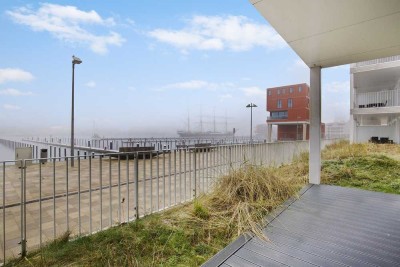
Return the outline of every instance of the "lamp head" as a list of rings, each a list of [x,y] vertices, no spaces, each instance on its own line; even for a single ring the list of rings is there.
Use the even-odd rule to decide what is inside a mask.
[[[251,103],[247,105],[246,104],[246,108],[248,108],[251,107],[249,108],[256,107],[258,106],[252,103]]]
[[[73,55],[72,58],[72,63],[75,64],[81,64],[82,62],[82,60],[80,58],[76,57]]]

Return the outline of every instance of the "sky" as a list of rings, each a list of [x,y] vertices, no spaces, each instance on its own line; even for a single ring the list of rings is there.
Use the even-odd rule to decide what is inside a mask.
[[[248,135],[250,130],[250,110],[244,107],[249,103],[255,103],[258,107],[253,109],[253,125],[264,124],[267,116],[266,107],[266,88],[300,83],[309,83],[309,69],[268,23],[247,0],[193,0],[99,1],[51,1],[43,2],[16,0],[1,0],[0,5],[0,45],[2,53],[0,64],[0,135],[27,136],[49,135],[68,136],[71,124],[71,103],[72,55],[79,57],[84,63],[75,66],[75,131],[78,136],[90,136],[94,131],[101,136],[127,136],[138,137],[175,136],[177,130],[188,129],[188,117],[191,130],[200,130],[200,121],[203,121],[203,130],[213,130],[213,122],[216,117],[218,131],[224,131],[226,120],[230,131],[235,126],[238,135]],[[349,65],[322,70],[322,122],[345,121],[349,119]]]

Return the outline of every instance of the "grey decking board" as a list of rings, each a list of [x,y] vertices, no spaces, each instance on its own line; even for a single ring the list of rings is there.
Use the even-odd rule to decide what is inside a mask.
[[[363,227],[359,225],[351,225],[351,220],[347,226],[344,222],[335,221],[335,224],[330,224],[329,220],[315,220],[311,222],[307,221],[308,227],[314,227],[319,230],[325,232],[331,232],[343,234],[351,234],[355,231],[358,231],[357,234],[359,237],[366,238],[370,241],[380,245],[384,247],[391,247],[400,246],[400,238],[396,234],[396,233],[387,229],[383,229],[379,227],[372,228],[370,225],[362,229],[357,229],[357,227]],[[290,217],[294,220],[299,220],[298,223],[302,223],[301,219],[297,219],[300,217],[296,216],[292,213]],[[287,226],[291,223],[287,223],[283,226]],[[379,234],[379,229],[382,229],[380,233]],[[314,216],[308,215],[312,218]]]
[[[367,211],[362,212],[356,209],[354,211],[340,207],[334,208],[326,209],[322,212],[317,210],[320,208],[327,208],[328,204],[322,205],[324,204],[319,203],[312,206],[312,202],[306,201],[301,201],[303,202],[294,203],[292,208],[302,209],[307,212],[311,214],[317,213],[319,215],[334,215],[340,212],[342,218],[352,219],[355,215],[361,219],[365,219],[371,223],[382,224],[389,220],[388,224],[392,222],[393,226],[397,226],[396,223],[400,221],[396,218],[397,214],[389,212],[385,214],[386,209],[382,208],[382,212],[374,212],[373,210]],[[371,213],[375,217],[371,219]],[[354,207],[357,208],[362,208],[360,207]],[[399,226],[395,228],[400,228]],[[384,220],[381,218],[384,217]]]
[[[297,234],[303,238],[308,240],[314,244],[318,244],[322,247],[324,246],[324,242],[327,242],[327,244],[333,245],[337,251],[341,251],[343,253],[351,253],[351,255],[356,255],[358,258],[366,260],[368,262],[372,262],[375,264],[380,265],[379,262],[386,262],[392,264],[398,262],[398,256],[381,249],[377,247],[368,246],[364,245],[359,242],[355,242],[347,240],[341,237],[337,238],[333,238],[332,236],[322,236],[318,234],[309,234],[299,233],[291,230],[291,235]],[[320,240],[323,243],[319,243]]]
[[[360,251],[356,251],[340,245],[333,243],[315,239],[310,239],[306,241],[303,240],[304,238],[296,235],[284,229],[278,229],[275,227],[269,227],[273,229],[275,235],[272,235],[271,231],[268,231],[266,234],[276,237],[272,239],[272,242],[281,243],[288,247],[293,248],[293,246],[297,244],[297,247],[294,247],[294,249],[300,249],[305,251],[305,253],[312,254],[338,261],[351,266],[368,265],[378,266],[382,261],[381,259],[377,258],[373,255],[367,254]],[[265,242],[259,240],[256,242],[262,242],[264,246]],[[351,255],[347,254],[351,251]]]
[[[283,264],[289,266],[316,266],[318,265],[312,264],[308,261],[285,254],[278,250],[267,247],[263,249],[259,249],[258,247],[253,244],[249,243],[236,253],[238,254],[242,252],[247,255],[251,255],[253,261],[257,259],[261,260],[257,263],[262,265],[262,261],[265,261],[265,259],[272,260],[280,264]]]
[[[308,217],[305,221],[310,225],[323,227],[323,230],[328,229],[339,231],[339,230],[343,233],[354,231],[359,229],[359,235],[367,235],[372,239],[376,238],[376,242],[383,241],[393,243],[393,245],[400,245],[400,237],[396,234],[400,232],[400,230],[397,232],[387,227],[391,226],[382,224],[378,225],[364,223],[360,223],[353,220],[344,220],[341,218],[333,218],[335,217],[325,219],[316,216],[312,214],[308,214],[309,218]],[[293,209],[286,214],[292,220],[300,219],[303,218],[302,214],[298,214],[303,211],[296,211]],[[283,215],[281,220],[283,223],[284,217]],[[331,223],[333,220],[335,224]],[[386,227],[385,230],[381,228]],[[326,223],[330,223],[327,225]]]
[[[297,219],[296,222],[286,222],[285,224],[281,225],[273,223],[272,226],[279,227],[283,229],[288,228],[294,234],[298,234],[309,238],[326,241],[342,246],[353,249],[357,251],[364,251],[365,253],[376,254],[375,252],[379,252],[386,257],[395,258],[400,258],[398,252],[397,254],[392,251],[388,251],[384,249],[377,243],[372,242],[366,237],[362,238],[357,235],[353,233],[343,234],[343,232],[329,230],[328,228],[322,229],[314,227],[312,232],[307,232],[308,226],[311,226],[300,219]],[[395,247],[394,250],[398,250],[398,247]],[[323,227],[322,223],[320,226]]]
[[[337,228],[332,227],[334,226],[328,226],[329,222],[319,222],[317,223],[308,221],[303,218],[300,218],[292,216],[295,222],[275,222],[273,226],[292,229],[293,232],[303,233],[307,233],[307,227],[313,227],[313,233],[308,233],[308,235],[317,235],[321,238],[324,237],[325,239],[334,240],[341,238],[344,242],[351,243],[356,243],[362,241],[362,246],[370,246],[375,248],[373,249],[383,249],[387,250],[391,248],[398,252],[398,242],[389,242],[392,237],[390,236],[386,236],[388,244],[385,244],[383,239],[377,240],[373,240],[372,236],[367,235],[360,231],[355,236],[354,233],[355,230],[352,231],[343,227],[343,229]],[[347,240],[345,237],[352,236],[352,240]],[[390,244],[394,244],[391,247]]]
[[[301,197],[282,212],[272,222],[265,231],[271,235],[271,239],[276,245],[254,238],[245,244],[232,256],[226,260],[227,264],[237,253],[244,257],[251,256],[261,264],[263,259],[273,258],[284,262],[289,257],[292,261],[294,257],[307,265],[307,262],[321,265],[320,259],[326,259],[326,266],[344,265],[357,266],[369,265],[384,266],[400,266],[400,195],[387,194],[342,187],[321,185],[309,188]],[[291,256],[285,255],[291,253]]]
[[[249,242],[240,251],[236,252],[239,253],[242,251],[246,251],[256,254],[260,255],[260,257],[272,259],[273,260],[291,266],[321,266],[309,259],[305,260],[292,253],[288,253],[288,251],[283,251],[283,250],[273,246],[262,246],[258,244],[253,242]]]
[[[230,256],[226,262],[226,263],[233,267],[239,267],[243,266],[250,267],[265,267],[261,265],[257,265],[248,260],[236,255],[232,255],[231,258]],[[281,265],[275,265],[276,266],[283,266]],[[273,265],[271,265],[271,266],[275,266]]]
[[[338,198],[330,200],[325,198],[326,199],[316,198],[311,198],[303,197],[301,204],[307,204],[311,203],[317,206],[329,205],[333,203],[335,204],[334,209],[349,208],[348,205],[353,204],[357,204],[354,210],[356,212],[365,213],[369,212],[373,212],[379,215],[391,216],[395,216],[398,210],[396,207],[400,202],[398,201],[390,201],[390,203],[382,201],[376,201],[373,203],[364,203],[355,201],[349,201]],[[382,210],[375,210],[376,205],[381,205]]]

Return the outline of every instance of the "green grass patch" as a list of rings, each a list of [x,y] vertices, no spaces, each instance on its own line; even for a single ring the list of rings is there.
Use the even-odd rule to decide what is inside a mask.
[[[399,145],[385,145],[381,146],[373,144],[359,144],[349,145],[348,143],[342,142],[326,149],[323,153],[322,174],[322,182],[328,184],[359,188],[367,190],[391,193],[400,194],[400,161],[395,158],[399,156],[392,152],[398,152]]]
[[[190,205],[175,208],[163,213],[151,215],[134,222],[109,229],[90,236],[79,238],[73,241],[68,241],[68,235],[65,235],[42,249],[29,254],[26,258],[11,262],[8,266],[64,266],[68,265],[91,266],[198,266],[228,244],[233,237],[226,232],[220,231],[211,232],[195,222],[191,222],[180,216],[191,210]]]

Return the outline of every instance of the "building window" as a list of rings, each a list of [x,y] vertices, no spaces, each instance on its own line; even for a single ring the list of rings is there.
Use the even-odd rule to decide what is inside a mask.
[[[293,88],[291,86],[289,89],[290,94],[291,93],[293,93]]]
[[[298,92],[302,92],[302,87],[300,86],[299,85]]]
[[[284,89],[282,89],[282,94],[285,94],[286,92],[286,90]]]
[[[277,89],[277,94],[280,95],[280,89]]]
[[[268,90],[268,95],[272,95],[272,90]]]
[[[282,108],[282,100],[279,99],[277,103],[277,108]]]
[[[293,103],[292,99],[288,99],[288,108],[292,108]]]
[[[271,112],[271,118],[274,119],[287,119],[288,117],[288,111],[274,111],[276,112]]]

